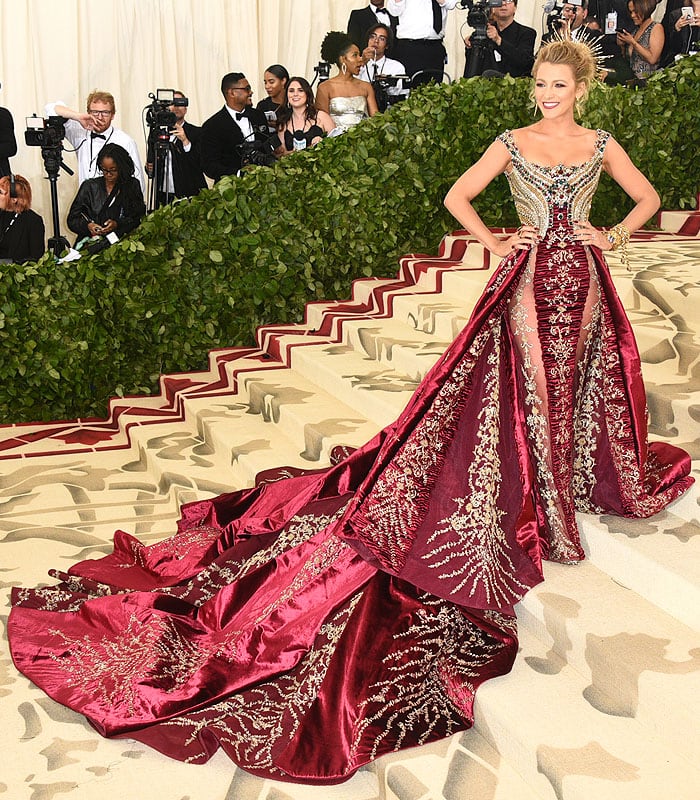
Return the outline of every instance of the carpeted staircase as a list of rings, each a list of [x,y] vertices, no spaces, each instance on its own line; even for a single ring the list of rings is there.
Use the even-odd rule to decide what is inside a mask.
[[[647,521],[579,515],[588,560],[577,566],[545,565],[546,582],[529,593],[517,609],[522,651],[511,674],[485,684],[477,695],[475,729],[437,744],[383,758],[337,787],[308,787],[264,781],[238,770],[220,753],[203,767],[176,763],[134,742],[102,740],[80,717],[49,700],[12,668],[4,636],[0,657],[1,747],[7,758],[0,775],[0,796],[13,800],[152,798],[175,800],[371,799],[578,800],[689,800],[700,797],[700,495],[696,487],[665,512]],[[423,376],[462,327],[489,276],[490,259],[482,247],[457,232],[443,241],[438,256],[405,256],[396,280],[359,280],[348,302],[310,304],[303,325],[261,328],[256,348],[213,351],[205,372],[162,377],[160,396],[114,400],[110,419],[0,427],[0,572],[6,597],[12,585],[45,582],[47,569],[109,552],[113,530],[122,527],[149,544],[173,531],[180,503],[250,485],[258,471],[282,464],[312,468],[325,465],[335,444],[359,445],[396,417]],[[634,272],[624,273],[613,253],[610,261],[615,281],[635,327],[644,364],[652,435],[686,447],[698,459],[700,406],[700,240],[693,215],[662,220],[672,232],[638,235],[631,249]]]

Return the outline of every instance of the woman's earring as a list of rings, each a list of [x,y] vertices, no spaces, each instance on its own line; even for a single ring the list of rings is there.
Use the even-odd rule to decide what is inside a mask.
[[[344,76],[347,72],[347,66],[345,62],[343,62],[341,67],[341,71]]]

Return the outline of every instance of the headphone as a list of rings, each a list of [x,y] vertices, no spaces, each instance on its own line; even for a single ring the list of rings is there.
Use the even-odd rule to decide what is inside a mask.
[[[17,190],[15,178],[15,174],[10,171],[9,175],[10,189],[9,196],[14,199],[17,198]]]

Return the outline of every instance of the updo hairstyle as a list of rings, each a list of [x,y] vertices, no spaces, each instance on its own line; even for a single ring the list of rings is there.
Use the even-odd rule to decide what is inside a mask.
[[[585,43],[569,39],[553,41],[544,45],[539,51],[532,69],[532,74],[535,78],[541,64],[545,63],[556,64],[565,64],[571,67],[577,84],[582,83],[584,87],[584,93],[580,101],[585,101],[596,72],[597,65],[595,57],[589,45]]]
[[[348,37],[346,33],[339,31],[330,31],[325,36],[321,46],[321,56],[324,61],[340,66],[340,58],[348,53],[355,43]]]

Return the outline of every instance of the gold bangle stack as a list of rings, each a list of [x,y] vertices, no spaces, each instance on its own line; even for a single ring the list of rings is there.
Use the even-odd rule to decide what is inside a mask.
[[[614,226],[608,231],[607,238],[611,245],[613,251],[621,249],[621,264],[629,271],[631,271],[628,250],[628,244],[630,240],[630,231],[624,224],[619,224]]]

